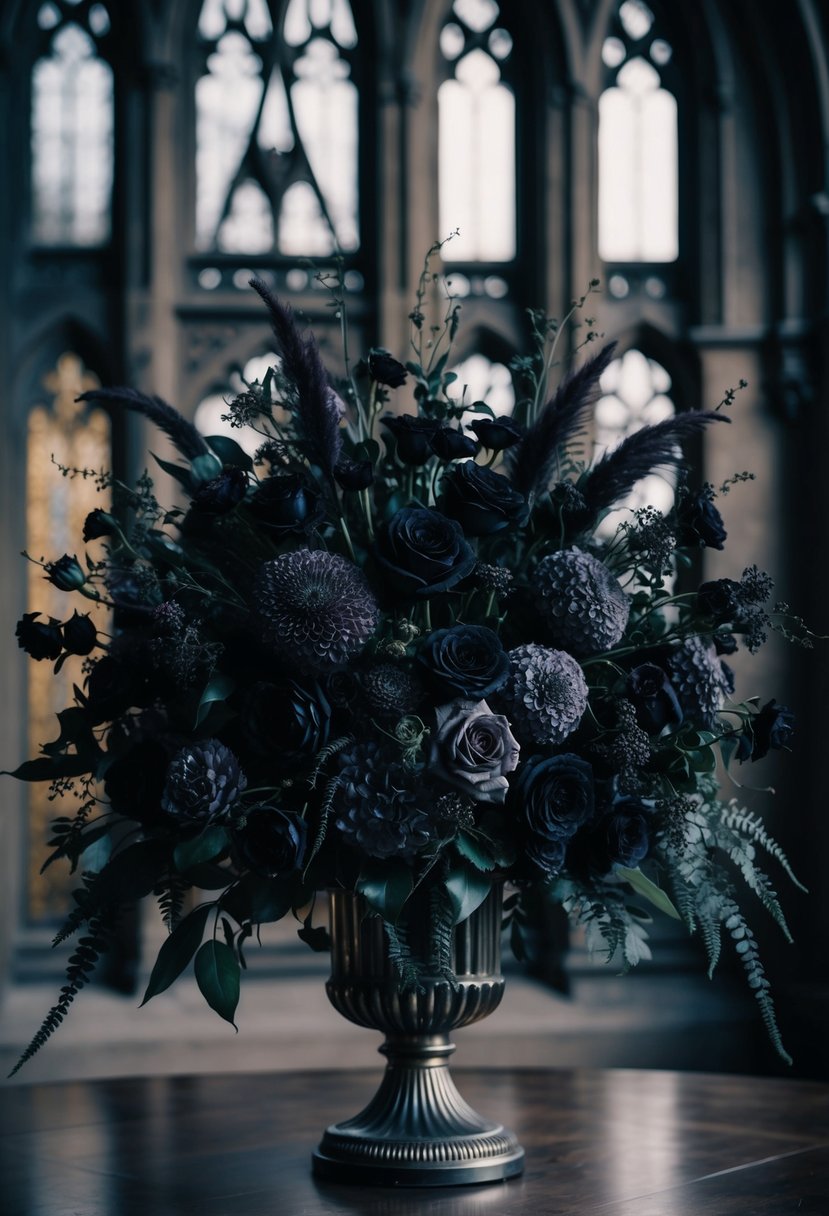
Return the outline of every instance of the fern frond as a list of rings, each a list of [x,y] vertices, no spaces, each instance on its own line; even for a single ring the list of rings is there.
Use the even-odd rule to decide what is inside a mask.
[[[422,966],[414,956],[408,938],[407,930],[404,924],[395,925],[384,920],[383,923],[388,942],[388,954],[398,976],[402,990],[408,992],[423,991],[422,976]]]
[[[308,780],[309,789],[315,789],[319,775],[329,760],[336,755],[346,747],[354,742],[354,735],[345,735],[336,739],[321,749],[317,755],[316,763]]]
[[[739,833],[761,847],[778,862],[794,885],[805,894],[809,890],[797,879],[783,850],[777,841],[768,834],[762,821],[758,815],[732,802],[722,808],[722,822],[724,826]]]
[[[780,927],[789,943],[793,941],[785,916],[776,893],[768,877],[755,863],[755,846],[736,832],[721,824],[716,834],[717,845],[739,870],[748,887],[757,895],[764,907]]]
[[[340,777],[332,777],[327,784],[320,807],[319,820],[316,834],[303,872],[306,873],[323,844],[327,833],[327,826],[336,793],[340,785]]]
[[[40,1027],[20,1057],[9,1076],[14,1076],[45,1044],[65,1018],[75,997],[90,980],[100,956],[107,949],[109,928],[103,923],[107,917],[105,912],[91,917],[87,935],[80,939],[76,949],[68,961],[66,972],[66,982],[61,989],[58,1000],[45,1017]]]
[[[181,920],[185,894],[191,889],[191,885],[182,875],[171,869],[164,877],[163,881],[154,892],[158,899],[159,910],[168,932],[171,934]]]
[[[721,926],[720,919],[715,915],[711,915],[705,907],[698,909],[698,916],[700,931],[704,944],[708,960],[708,969],[707,974],[709,979],[713,978],[721,953]]]
[[[454,917],[452,907],[444,886],[438,885],[431,888],[429,895],[430,946],[427,967],[429,973],[446,981],[455,989],[459,986],[452,965],[452,956],[454,940]]]
[[[782,1060],[790,1066],[793,1062],[783,1045],[770,992],[770,986],[760,959],[756,941],[753,934],[737,904],[731,899],[724,899],[719,912],[720,918],[734,943],[735,949],[745,972],[748,984],[756,1000],[771,1043]]]

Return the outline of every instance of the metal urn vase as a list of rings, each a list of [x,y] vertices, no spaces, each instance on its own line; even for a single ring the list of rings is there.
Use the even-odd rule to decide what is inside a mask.
[[[509,1130],[478,1115],[461,1097],[449,1073],[448,1060],[455,1048],[449,1032],[484,1018],[499,1006],[505,985],[500,966],[502,889],[497,883],[487,898],[465,921],[455,927],[452,966],[455,978],[425,978],[418,990],[402,988],[391,960],[382,920],[368,914],[364,900],[350,891],[333,891],[330,896],[332,974],[326,986],[329,999],[343,1016],[359,1025],[382,1031],[386,1037],[380,1050],[388,1060],[381,1087],[366,1108],[351,1119],[328,1127],[314,1156],[314,1173],[326,1179],[387,1186],[439,1186],[493,1182],[521,1173],[525,1153]],[[407,932],[412,948],[428,958],[429,909],[414,907],[408,917]]]

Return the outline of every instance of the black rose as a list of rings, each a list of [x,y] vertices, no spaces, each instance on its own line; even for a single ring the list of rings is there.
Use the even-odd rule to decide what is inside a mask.
[[[477,454],[480,445],[463,431],[443,425],[434,435],[431,441],[432,451],[442,460],[452,460],[473,457]]]
[[[191,501],[192,507],[198,511],[213,515],[224,515],[234,510],[244,500],[248,486],[248,475],[242,468],[230,467],[224,469],[217,475],[197,488]]]
[[[258,486],[249,503],[249,509],[262,526],[277,534],[306,533],[322,519],[323,511],[318,488],[309,478],[297,473],[282,473],[269,476]]]
[[[483,699],[505,683],[510,673],[510,660],[496,633],[485,626],[460,624],[433,632],[425,640],[417,657],[438,695],[450,697],[462,696],[477,700]]]
[[[39,612],[27,613],[18,621],[15,632],[19,647],[35,660],[55,660],[62,654],[63,645],[60,624],[50,618],[48,621],[38,621]]]
[[[442,495],[440,505],[445,514],[458,521],[468,536],[474,537],[487,536],[515,524],[523,523],[526,518],[528,507],[525,497],[511,486],[507,478],[470,460],[454,466],[446,472],[441,483]]]
[[[739,603],[740,583],[728,578],[723,578],[702,583],[696,592],[695,609],[700,615],[712,618],[715,623],[724,623],[734,620],[739,614]]]
[[[693,545],[722,550],[727,536],[721,515],[708,495],[704,491],[684,501],[678,513],[678,540],[681,545]]]
[[[635,869],[647,855],[650,847],[650,832],[649,817],[638,803],[640,809],[634,809],[636,804],[631,800],[632,806],[622,806],[621,804],[602,820],[600,827],[600,844],[610,865],[616,864]]]
[[[89,614],[79,614],[76,610],[70,620],[63,624],[62,629],[64,644],[69,653],[79,655],[88,655],[97,644],[97,630]]]
[[[537,868],[547,875],[554,875],[561,868],[567,843],[580,828],[591,819],[594,811],[594,790],[593,771],[590,764],[575,754],[565,753],[551,757],[533,757],[523,764],[515,788],[515,798],[523,820],[526,855]]]
[[[637,720],[640,726],[650,733],[658,733],[666,727],[675,727],[680,725],[684,716],[677,694],[665,671],[654,663],[644,663],[633,669],[628,676],[626,695],[635,708]]]
[[[793,735],[795,726],[795,716],[791,710],[772,699],[750,720],[751,736],[743,735],[738,746],[737,755],[741,762],[748,759],[754,761],[764,758],[771,749],[787,748]]]
[[[375,551],[376,559],[400,592],[421,597],[447,590],[472,572],[476,560],[459,524],[437,511],[425,508],[403,508],[395,514],[379,538]]]
[[[249,690],[240,710],[240,722],[246,746],[258,756],[269,758],[281,771],[290,770],[309,760],[329,741],[330,705],[316,682],[304,686],[293,680],[286,679],[272,683],[259,682]]]
[[[406,414],[397,416],[389,414],[381,418],[381,424],[394,436],[397,456],[402,463],[411,466],[422,466],[432,457],[432,441],[439,428],[439,423],[433,420]]]
[[[493,419],[482,419],[470,424],[470,429],[474,432],[485,449],[498,452],[513,446],[521,440],[524,434],[524,429],[519,423],[509,416],[500,416]]]
[[[83,539],[85,543],[95,539],[116,534],[117,530],[117,523],[113,516],[98,507],[87,515],[83,527]]]
[[[400,387],[405,383],[407,376],[407,371],[404,365],[382,348],[376,348],[369,353],[368,360],[369,375],[377,383],[392,388]]]
[[[265,877],[274,877],[296,871],[302,864],[307,838],[307,828],[304,820],[295,814],[285,812],[273,807],[259,807],[246,814],[244,826],[236,834],[236,845],[241,862],[250,870]]]
[[[116,758],[108,767],[104,780],[105,793],[114,811],[123,816],[137,821],[148,827],[163,820],[161,800],[166,780],[169,759],[166,749],[157,740],[145,739],[135,744]]]
[[[374,470],[372,462],[368,459],[355,461],[347,457],[341,457],[334,470],[334,476],[339,486],[346,491],[357,492],[367,488],[373,484],[374,478]]]
[[[76,556],[65,554],[55,562],[49,563],[45,567],[48,580],[60,590],[67,592],[80,589],[86,582],[86,577]]]

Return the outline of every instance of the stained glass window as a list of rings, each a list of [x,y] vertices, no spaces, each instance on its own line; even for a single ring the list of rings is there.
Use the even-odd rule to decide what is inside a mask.
[[[72,468],[101,470],[110,467],[110,423],[106,412],[75,401],[81,392],[99,386],[97,378],[86,370],[78,355],[67,351],[43,381],[44,401],[31,410],[28,424],[26,522],[27,550],[34,558],[76,554],[83,563],[83,522],[92,508],[109,506],[108,495],[97,492],[93,479],[63,477],[53,461]],[[48,786],[32,782],[28,787],[28,917],[32,923],[49,921],[66,914],[69,893],[77,884],[77,876],[71,876],[66,868],[54,864],[39,876],[52,819],[61,814],[74,813],[49,800]],[[48,661],[27,663],[29,755],[34,756],[43,742],[58,737],[57,713],[73,702],[72,685],[83,683],[82,659],[71,657],[56,675]],[[49,584],[38,564],[28,565],[27,612],[41,612],[41,619],[67,620],[75,609],[66,594]],[[107,612],[90,603],[86,607],[103,631],[109,632]]]
[[[196,84],[196,246],[231,253],[329,254],[335,250],[353,251],[359,244],[358,189],[358,93],[353,74],[357,34],[348,0],[290,0],[284,12],[281,36],[275,36],[266,0],[204,0],[198,26],[204,69]]]
[[[678,143],[676,98],[664,85],[664,76],[673,60],[673,47],[659,32],[653,11],[641,0],[624,0],[618,10],[613,33],[604,40],[602,55],[609,82],[599,101],[599,255],[607,262],[672,262],[678,257]]]
[[[109,240],[111,229],[111,202],[113,175],[113,70],[100,53],[111,28],[107,8],[101,3],[78,5],[77,9],[45,2],[36,15],[45,52],[33,64],[31,83],[31,227],[33,240],[40,245],[97,246]]]
[[[476,353],[469,356],[452,369],[458,377],[450,391],[452,395],[459,398],[463,396],[466,402],[484,401],[498,415],[511,413],[515,404],[515,394],[511,373],[505,365],[499,362],[492,362],[484,354]]]
[[[439,209],[441,234],[460,230],[445,250],[447,260],[466,262],[501,262],[516,257],[516,108],[514,92],[506,78],[513,59],[513,38],[501,22],[501,11],[495,0],[455,0],[440,37],[440,47],[448,76],[439,88]]]
[[[615,447],[624,439],[644,426],[660,422],[674,415],[675,407],[670,395],[671,379],[664,367],[638,350],[633,349],[611,362],[600,381],[602,395],[596,405],[594,415],[596,459]],[[630,519],[630,510],[650,504],[665,515],[674,506],[675,476],[668,470],[653,472],[639,481],[625,502],[607,516],[598,529],[598,536],[605,538],[613,537],[619,522]]]

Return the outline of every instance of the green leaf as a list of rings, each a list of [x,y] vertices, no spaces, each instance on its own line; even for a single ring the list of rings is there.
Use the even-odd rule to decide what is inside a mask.
[[[60,778],[71,778],[92,772],[95,767],[94,761],[87,757],[72,754],[52,757],[46,756],[37,758],[24,762],[15,770],[1,770],[0,775],[10,775],[20,780],[29,782],[40,781],[50,781]]]
[[[639,868],[633,869],[616,864],[613,870],[637,892],[662,912],[675,919],[680,920],[680,915],[668,895],[642,872]]]
[[[227,436],[216,435],[206,437],[206,442],[212,450],[220,459],[224,467],[238,467],[250,472],[253,468],[253,459],[244,450],[238,442]]]
[[[451,871],[445,880],[445,887],[450,900],[454,916],[454,923],[458,924],[470,916],[473,911],[482,904],[491,890],[492,882],[490,878],[482,874],[467,863],[461,862],[459,866]]]
[[[496,865],[495,860],[486,847],[486,841],[465,831],[460,831],[454,842],[457,852],[479,870],[486,872],[493,870]]]
[[[220,901],[222,909],[227,911],[240,925],[247,921],[256,924],[272,922],[282,919],[291,908],[293,892],[291,883],[285,879],[273,879],[249,873],[244,876],[227,891]]]
[[[191,464],[191,472],[194,483],[198,485],[208,482],[218,475],[222,468],[222,463],[213,453],[207,453],[194,458]]]
[[[466,407],[466,412],[484,414],[494,419],[496,415],[493,409],[488,405],[482,401],[477,401]]]
[[[185,840],[176,845],[173,856],[174,863],[179,872],[183,872],[202,863],[212,861],[226,849],[230,842],[230,837],[227,829],[219,825],[208,827],[197,836],[189,840]]]
[[[150,453],[161,469],[165,472],[184,488],[188,493],[192,493],[195,488],[195,483],[189,468],[166,461],[162,459],[153,453]]]
[[[411,869],[401,860],[391,860],[369,859],[364,863],[355,888],[357,892],[363,895],[370,907],[380,914],[387,921],[395,923],[399,917],[403,907],[413,888],[413,877]]]
[[[719,745],[724,767],[728,769],[730,763],[736,751],[739,744],[739,737],[736,735],[727,736],[721,739]]]
[[[79,756],[96,761],[102,754],[96,742],[87,712],[82,707],[74,706],[61,711],[56,715],[60,726],[60,733],[57,739],[44,745],[42,750],[47,756],[54,757],[64,754],[69,745],[74,745]]]
[[[232,694],[236,687],[235,679],[218,671],[211,677],[202,694],[197,709],[194,727],[198,728],[206,717],[213,703],[223,701]]]
[[[221,1017],[235,1027],[234,1016],[238,1003],[240,987],[240,966],[234,951],[223,942],[208,940],[202,944],[195,957],[194,970],[198,986],[208,1005]]]
[[[154,996],[167,989],[184,970],[201,944],[208,914],[215,907],[215,903],[206,903],[197,907],[184,918],[166,940],[161,947],[151,973],[141,1006],[145,1004]]]

